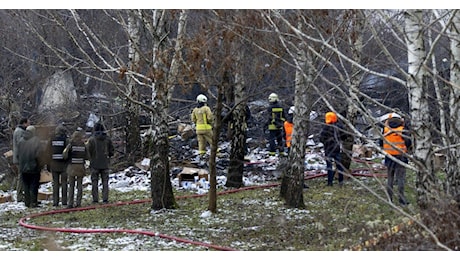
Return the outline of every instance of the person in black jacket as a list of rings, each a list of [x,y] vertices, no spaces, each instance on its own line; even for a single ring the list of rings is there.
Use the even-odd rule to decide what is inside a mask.
[[[335,173],[333,166],[334,162],[338,172],[338,176],[339,186],[342,186],[344,177],[343,176],[343,167],[341,163],[341,143],[345,137],[345,134],[341,125],[338,121],[337,116],[334,112],[327,112],[325,115],[325,124],[320,133],[320,142],[322,142],[324,146],[325,156],[327,171],[327,186],[333,186],[333,181]]]
[[[62,202],[63,206],[67,205],[68,183],[68,175],[66,171],[67,163],[63,156],[63,152],[69,141],[66,128],[62,125],[58,125],[55,130],[55,134],[51,139],[49,144],[50,154],[51,152],[50,168],[52,175],[53,181],[52,185],[53,189],[53,206],[56,207],[59,205],[60,198],[59,194],[61,190]]]
[[[99,178],[101,178],[102,184],[102,195],[103,203],[108,203],[109,191],[109,187],[108,182],[109,178],[110,166],[110,159],[114,154],[114,148],[113,144],[111,140],[106,133],[104,128],[101,123],[96,123],[94,129],[94,133],[88,140],[86,144],[86,149],[87,149],[90,162],[90,167],[92,187],[92,193],[93,203],[98,203],[99,201],[98,188]]]
[[[18,144],[18,155],[19,169],[22,174],[22,179],[24,187],[24,200],[26,207],[38,207],[38,194],[40,175],[41,169],[43,168],[45,159],[43,157],[45,150],[41,143],[39,138],[35,134],[36,131],[34,126],[30,125],[26,129]]]

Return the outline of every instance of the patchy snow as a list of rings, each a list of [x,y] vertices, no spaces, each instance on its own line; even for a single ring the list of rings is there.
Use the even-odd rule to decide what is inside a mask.
[[[98,237],[93,234],[82,234],[66,233],[65,237],[77,241],[65,250],[80,251],[142,251],[142,248],[157,247],[166,250],[181,250],[190,251],[201,250],[195,245],[190,245],[160,238],[154,236],[147,239],[140,239],[137,235],[110,238],[106,238],[106,248],[96,248]],[[248,163],[245,167],[245,171],[243,181],[245,186],[261,185],[271,181],[275,181],[278,175],[274,174],[279,163],[279,157],[268,157],[266,150],[256,148],[247,157],[249,158]],[[110,174],[109,183],[110,190],[116,190],[120,192],[127,192],[135,190],[146,191],[150,190],[150,172],[136,167],[130,167],[121,171]],[[175,190],[182,190],[186,189],[197,194],[204,194],[208,192],[209,186],[209,182],[203,178],[188,182],[179,184],[179,179],[177,175],[181,169],[170,169],[177,174],[172,175],[171,182]],[[16,191],[10,191],[14,201],[0,204],[0,219],[7,216],[10,211],[22,212],[26,215],[32,212],[39,212],[41,208],[35,209],[30,209],[26,208],[23,202],[19,203],[15,202],[16,196]],[[305,159],[305,165],[308,170],[319,170],[325,174],[325,163],[320,152],[311,152],[306,154]],[[4,241],[11,241],[6,238],[14,236],[17,237],[17,232],[23,237],[33,236],[37,234],[35,230],[28,229],[18,225],[18,227],[13,229],[9,228],[0,228],[0,237]],[[211,212],[205,211],[200,213],[200,219],[204,222],[226,223],[227,219],[223,219],[218,216],[213,216]],[[91,192],[91,183],[90,176],[86,176],[83,181],[84,189],[83,196],[83,200],[90,200]],[[308,210],[291,209],[292,213],[285,216],[288,218],[296,218],[300,215],[310,215]],[[0,245],[0,250],[15,251],[21,251],[22,249],[15,249],[15,241]],[[52,192],[52,186],[51,182],[40,185],[40,191],[45,192]],[[226,182],[226,176],[221,174],[217,178],[217,185],[223,187]],[[277,202],[267,201],[264,206],[269,207],[275,206]],[[43,200],[42,203],[51,206],[53,200]],[[142,166],[148,165],[148,159],[143,159]],[[206,168],[206,163],[200,163],[197,167]],[[154,220],[157,213],[152,211],[150,215]],[[251,199],[247,199],[245,203],[252,203]],[[56,240],[57,245],[63,241]],[[256,169],[258,174],[252,174]],[[268,173],[262,176],[260,172]],[[188,237],[188,234],[183,234],[184,237]],[[235,243],[234,247],[240,247]],[[183,232],[194,232],[192,230]],[[254,230],[260,227],[253,227]]]

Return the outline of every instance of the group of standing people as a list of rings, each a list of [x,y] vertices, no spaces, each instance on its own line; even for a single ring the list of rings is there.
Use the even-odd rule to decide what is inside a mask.
[[[56,208],[60,204],[69,208],[81,206],[83,191],[83,178],[86,174],[85,160],[89,160],[89,165],[91,177],[93,203],[99,203],[99,178],[102,182],[102,203],[109,203],[109,188],[108,184],[110,169],[110,159],[114,154],[114,146],[101,123],[95,124],[93,134],[85,141],[85,131],[79,127],[68,137],[66,128],[62,125],[57,126],[50,140],[42,140],[37,136],[36,129],[30,122],[28,118],[22,118],[13,134],[13,163],[17,168],[18,179],[17,184],[17,201],[25,203],[26,207],[38,207],[38,193],[41,170],[46,168],[52,172],[53,204]],[[75,188],[77,192],[75,201]]]
[[[389,118],[384,122],[382,133],[383,137],[379,142],[385,153],[385,165],[387,168],[387,193],[391,201],[393,200],[393,186],[396,181],[398,188],[399,203],[406,206],[408,202],[404,194],[405,178],[406,172],[405,167],[399,162],[408,163],[406,152],[412,148],[411,138],[409,132],[408,125],[404,123],[403,118],[395,113],[393,113],[395,116]],[[347,134],[343,125],[338,119],[337,113],[329,111],[324,114],[324,124],[319,134],[319,140],[324,146],[327,175],[327,186],[333,186],[336,171],[338,174],[338,183],[339,187],[343,186],[344,178],[344,167],[342,163],[342,143],[347,139]],[[271,93],[268,98],[269,103],[267,120],[264,127],[268,134],[269,152],[270,157],[278,154],[285,155],[290,152],[294,127],[293,119],[295,112],[295,107],[291,105],[287,114],[280,102],[277,93]],[[196,124],[196,131],[198,142],[198,153],[203,156],[206,152],[206,143],[211,144],[212,140],[212,126],[214,119],[211,109],[207,105],[207,97],[201,93],[197,98],[198,106],[193,109],[191,116],[192,122]]]

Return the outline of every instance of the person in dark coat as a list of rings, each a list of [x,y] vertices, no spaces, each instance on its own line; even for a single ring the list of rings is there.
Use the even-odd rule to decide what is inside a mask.
[[[69,141],[67,135],[67,131],[64,126],[58,125],[55,130],[55,134],[51,139],[49,143],[49,147],[51,155],[50,165],[50,169],[52,174],[53,181],[52,185],[53,189],[53,206],[57,207],[59,204],[60,198],[59,194],[61,190],[62,202],[63,206],[67,205],[68,183],[68,175],[66,171],[67,163],[63,156],[63,152]]]
[[[327,170],[327,186],[333,186],[333,183],[335,172],[333,168],[334,163],[338,172],[338,177],[339,185],[342,186],[343,182],[343,167],[341,163],[341,142],[345,139],[345,134],[341,125],[338,121],[337,115],[333,112],[327,112],[325,115],[325,124],[320,133],[319,140],[323,143],[324,147],[326,164]]]
[[[99,203],[99,195],[98,190],[99,178],[101,179],[102,185],[102,197],[103,203],[108,203],[109,192],[108,179],[109,181],[110,163],[110,159],[114,154],[114,148],[113,143],[109,137],[106,133],[104,128],[101,123],[96,123],[94,129],[94,133],[88,140],[86,144],[86,149],[87,149],[90,162],[90,167],[92,187],[92,193],[93,203]]]
[[[39,138],[35,134],[36,131],[34,126],[30,125],[26,129],[18,145],[18,153],[19,169],[22,174],[22,179],[24,187],[24,200],[26,207],[38,207],[38,194],[40,175],[41,170],[44,165],[44,161],[43,155],[45,150],[41,143]]]
[[[82,182],[83,184],[83,178],[86,174],[85,164],[85,160],[88,159],[86,147],[84,141],[85,132],[82,128],[78,127],[76,131],[72,135],[70,142],[65,150],[65,154],[68,159],[67,173],[69,177],[69,185],[70,183],[69,193],[68,208],[80,207],[82,199],[83,189]],[[75,189],[75,184],[77,191],[76,202],[74,205]]]
[[[412,148],[412,142],[410,134],[409,127],[399,115],[394,112],[391,117],[385,121],[383,132],[383,139],[380,140],[380,144],[386,154],[384,162],[387,169],[387,192],[391,201],[393,201],[393,189],[394,181],[397,180],[399,203],[403,206],[408,205],[409,203],[405,196],[406,169],[399,161],[407,164],[408,162],[407,154]],[[391,158],[390,155],[396,159]]]

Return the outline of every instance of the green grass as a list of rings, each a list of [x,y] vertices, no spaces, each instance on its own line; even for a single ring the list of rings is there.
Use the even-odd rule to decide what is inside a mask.
[[[31,219],[28,223],[59,228],[92,228],[101,229],[110,228],[143,230],[196,241],[209,243],[238,250],[248,251],[295,250],[333,251],[348,250],[386,231],[404,220],[400,212],[386,203],[383,187],[386,179],[368,178],[359,178],[347,180],[343,188],[326,186],[326,177],[306,181],[311,188],[304,190],[304,201],[306,206],[304,210],[286,208],[283,201],[279,198],[279,187],[255,189],[219,196],[217,204],[218,212],[210,217],[205,218],[200,215],[207,210],[208,200],[207,196],[198,198],[178,199],[179,209],[151,213],[149,203],[136,204],[44,216]],[[168,240],[140,235],[120,233],[104,234],[76,234],[59,232],[52,235],[52,239],[60,250],[87,250],[72,247],[82,242],[82,238],[91,241],[92,248],[110,248],[116,250],[210,250],[205,247],[179,243],[175,245],[164,245]],[[39,245],[47,245],[42,241],[50,238],[50,233],[43,231],[33,231],[36,235],[36,239],[31,239],[20,246],[26,250],[44,250]],[[131,201],[137,199],[145,199],[150,195],[138,191],[123,193],[111,191],[111,201]],[[131,242],[132,249],[126,249],[127,245],[119,241],[127,237],[136,241],[142,241],[137,247]],[[412,185],[407,185],[407,195],[412,202],[414,191]],[[417,213],[412,204],[403,210],[414,216]],[[175,195],[181,196],[186,194],[176,190]],[[409,183],[413,183],[411,174],[408,174]],[[84,201],[82,205],[89,205],[89,201]]]

